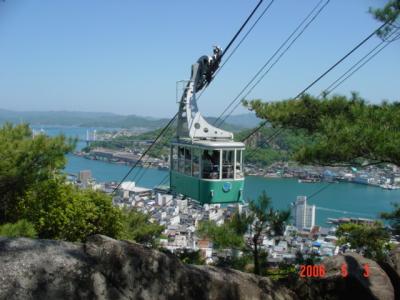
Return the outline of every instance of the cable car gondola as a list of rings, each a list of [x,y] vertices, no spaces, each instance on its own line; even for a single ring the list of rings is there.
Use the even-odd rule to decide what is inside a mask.
[[[192,67],[191,80],[187,81],[179,104],[178,121],[176,139],[171,141],[170,168],[170,186],[172,193],[185,195],[203,204],[208,203],[235,203],[243,201],[244,176],[243,171],[243,152],[245,148],[244,143],[234,141],[232,133],[218,128],[208,123],[202,116],[198,110],[196,99],[196,93],[200,91],[210,83],[216,70],[219,66],[222,51],[219,47],[215,47],[213,56],[202,56]]]

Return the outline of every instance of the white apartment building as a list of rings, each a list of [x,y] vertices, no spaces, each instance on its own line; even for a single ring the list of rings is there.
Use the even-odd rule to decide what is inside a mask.
[[[292,216],[294,220],[294,225],[297,229],[301,230],[306,229],[310,229],[315,226],[315,209],[316,209],[315,205],[307,205],[307,197],[305,196],[298,196],[295,203],[292,203]]]

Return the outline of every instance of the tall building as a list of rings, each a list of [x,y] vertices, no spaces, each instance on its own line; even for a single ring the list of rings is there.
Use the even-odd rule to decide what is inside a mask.
[[[307,197],[305,196],[298,196],[295,203],[292,203],[292,215],[294,219],[294,226],[298,229],[300,230],[305,229],[310,229],[315,226],[315,205],[307,205]]]
[[[79,170],[78,180],[82,185],[83,187],[87,187],[92,177],[91,172],[91,170],[81,170],[80,172]]]

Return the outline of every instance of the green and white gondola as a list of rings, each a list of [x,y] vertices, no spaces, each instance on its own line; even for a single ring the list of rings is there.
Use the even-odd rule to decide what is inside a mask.
[[[219,67],[221,48],[215,47],[213,57],[203,56],[192,67],[192,79],[186,83],[179,105],[177,132],[176,139],[171,141],[170,166],[170,188],[173,193],[180,194],[198,201],[203,204],[208,203],[237,203],[243,201],[244,176],[243,171],[243,152],[246,146],[242,143],[234,141],[232,133],[218,128],[208,123],[202,116],[198,110],[195,94],[209,84],[214,73]]]

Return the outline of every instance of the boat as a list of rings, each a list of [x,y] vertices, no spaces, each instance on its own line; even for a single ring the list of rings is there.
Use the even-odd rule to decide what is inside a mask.
[[[298,181],[300,183],[314,183],[322,181],[318,178],[299,178]]]
[[[393,185],[386,183],[379,186],[381,187],[381,188],[389,190],[395,190],[400,189],[400,186]]]
[[[169,170],[169,167],[165,165],[159,164],[157,168],[158,170],[167,171]]]

